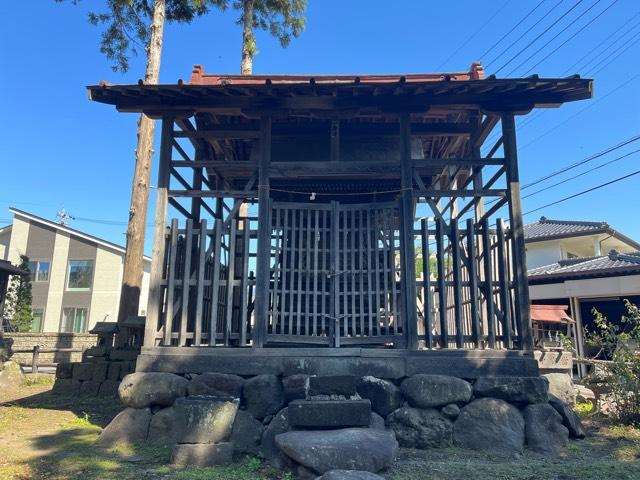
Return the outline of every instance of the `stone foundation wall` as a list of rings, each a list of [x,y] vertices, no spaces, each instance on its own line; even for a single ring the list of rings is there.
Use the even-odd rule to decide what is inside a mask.
[[[117,397],[118,388],[123,378],[135,370],[135,361],[109,361],[103,358],[103,361],[93,361],[58,363],[56,370],[56,379],[52,392],[62,395],[75,396],[79,395],[84,396]]]
[[[180,375],[156,372],[138,372],[124,377],[119,389],[119,396],[126,407],[102,433],[100,443],[109,447],[121,441],[162,443],[173,448],[173,462],[177,465],[205,466],[230,462],[234,455],[251,454],[262,456],[275,467],[295,471],[311,478],[334,469],[377,471],[389,468],[393,463],[398,446],[423,449],[456,446],[487,451],[499,455],[514,455],[526,448],[550,455],[558,455],[571,439],[585,436],[578,418],[567,404],[549,393],[549,382],[543,377],[481,377],[471,382],[452,376],[418,374],[395,380],[365,376],[313,376],[297,374],[284,377],[268,374],[247,377],[213,372]]]
[[[90,334],[58,333],[4,333],[5,338],[13,340],[12,350],[23,349],[31,349],[38,344],[42,348],[89,348],[95,345],[97,340],[97,336]],[[79,362],[82,358],[81,352],[76,353],[68,352],[56,352],[54,353],[40,353],[39,358],[41,363]],[[22,365],[26,365],[30,366],[32,362],[32,353],[13,353],[12,360]]]

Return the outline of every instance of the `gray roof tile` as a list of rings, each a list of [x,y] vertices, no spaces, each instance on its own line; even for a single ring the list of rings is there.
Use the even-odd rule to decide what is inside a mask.
[[[606,276],[630,273],[631,272],[640,272],[640,251],[636,251],[627,253],[620,253],[613,250],[608,255],[593,257],[583,257],[563,260],[549,265],[538,267],[528,270],[528,276],[531,281],[540,280],[550,277],[572,277],[595,276]]]
[[[535,240],[562,237],[574,234],[580,235],[582,234],[597,233],[607,231],[611,227],[605,222],[576,221],[570,220],[554,220],[541,217],[539,221],[528,224],[524,226],[524,232],[525,240]]]

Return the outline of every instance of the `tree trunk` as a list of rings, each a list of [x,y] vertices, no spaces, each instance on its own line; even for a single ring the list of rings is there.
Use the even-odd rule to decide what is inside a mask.
[[[132,191],[127,232],[127,245],[124,263],[123,279],[118,318],[118,323],[124,322],[128,318],[137,316],[139,311],[139,303],[144,267],[144,247],[146,220],[154,137],[154,121],[142,113],[138,123],[135,171],[132,186]],[[154,10],[151,28],[151,36],[147,51],[147,57],[144,84],[157,84],[159,79],[165,16],[166,0],[154,0]],[[118,336],[117,345],[122,346],[128,342],[128,332],[124,331]]]
[[[252,70],[253,56],[255,52],[255,41],[253,33],[254,0],[243,0],[243,22],[242,45],[241,75],[252,75]]]

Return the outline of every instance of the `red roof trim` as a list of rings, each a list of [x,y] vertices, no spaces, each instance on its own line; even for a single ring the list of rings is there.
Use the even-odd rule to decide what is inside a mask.
[[[264,75],[236,75],[205,73],[203,65],[195,65],[192,71],[191,84],[196,85],[262,85],[268,81],[273,84],[306,84],[310,83],[325,84],[360,83],[366,84],[371,83],[379,84],[384,83],[397,83],[401,82],[414,83],[432,81],[444,81],[448,80],[455,81],[481,80],[485,78],[484,70],[480,62],[474,62],[467,72],[432,73],[418,74],[348,75],[292,75],[286,74]]]
[[[574,323],[570,316],[566,313],[567,305],[550,305],[534,304],[530,306],[530,314],[533,321],[553,323]]]

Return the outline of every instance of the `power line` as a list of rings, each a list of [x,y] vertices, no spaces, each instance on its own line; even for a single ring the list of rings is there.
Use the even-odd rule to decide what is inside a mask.
[[[626,42],[616,50],[612,53],[613,57],[609,56],[605,58],[590,69],[588,75],[593,75],[594,76],[610,64],[636,44],[640,39],[640,30]],[[594,71],[592,71],[604,62],[606,62],[602,67]],[[630,45],[629,42],[633,42]]]
[[[572,35],[548,54],[539,61],[522,75],[525,76],[555,53],[574,38],[579,34],[586,28],[599,18],[617,3],[620,0],[615,0],[597,15],[584,25]],[[598,5],[597,3],[592,6]]]
[[[567,182],[575,179],[621,160],[637,153],[640,152],[640,149],[638,149],[601,164],[591,168],[585,171],[567,178],[543,188],[530,193],[521,198],[524,199],[549,190],[549,189],[554,188]]]
[[[494,63],[501,57],[521,40],[532,30],[541,22],[552,12],[562,4],[565,0],[560,0],[560,2],[552,6],[547,12],[543,14],[541,18],[537,21],[528,29],[513,42],[512,42],[499,54],[487,63],[486,66],[487,67]]]
[[[638,170],[612,180],[595,186],[583,191],[568,196],[526,212],[522,215],[527,215],[543,209],[566,201],[580,196],[618,182],[639,174],[640,174],[640,170]]]
[[[511,0],[506,0],[485,23],[472,34],[461,44],[457,47],[455,51],[448,56],[445,60],[438,65],[437,69],[439,69],[449,62],[455,55],[459,52],[489,24],[506,6]]]
[[[572,70],[575,67],[597,50],[603,45],[607,43],[611,38],[615,36],[627,25],[634,19],[640,15],[640,11],[639,11],[630,18],[623,24],[615,30],[598,44],[590,50],[562,73],[563,76],[569,74]],[[636,26],[640,25],[640,22],[638,22],[629,29],[622,34],[618,39],[624,37],[629,31],[633,30]],[[604,51],[600,53],[593,58],[598,58]],[[591,62],[594,59],[587,61],[587,64]],[[611,43],[614,43],[618,40],[613,40],[615,41]],[[610,47],[606,47],[605,50],[608,48]]]
[[[625,140],[611,147],[609,147],[602,151],[585,158],[553,172],[523,185],[521,190],[524,190],[540,183],[548,179],[583,165],[634,142],[640,140],[640,135],[636,135]]]
[[[565,17],[582,3],[585,0],[579,0],[571,7],[540,34],[531,41],[523,48],[517,53],[513,56],[497,70],[493,73],[496,74],[502,70],[536,42],[549,31]]]
[[[507,37],[515,30],[536,11],[546,0],[542,0],[531,10],[514,26],[497,41],[478,58],[481,60],[489,53]]]

